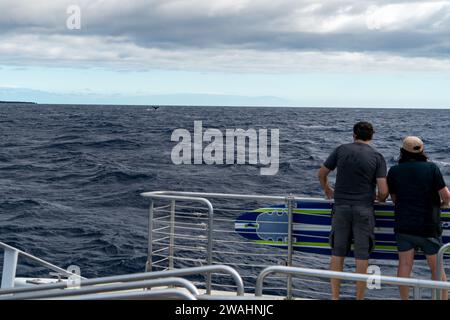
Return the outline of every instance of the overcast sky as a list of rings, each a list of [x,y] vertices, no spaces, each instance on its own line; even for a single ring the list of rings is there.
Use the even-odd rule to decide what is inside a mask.
[[[114,104],[114,95],[128,98],[162,96],[179,104],[180,94],[203,95],[223,95],[252,97],[271,96],[270,103],[310,106],[450,107],[450,1],[375,1],[347,0],[336,1],[280,0],[92,0],[81,1],[71,0],[0,0],[0,94],[12,90],[38,90],[69,98],[76,95],[88,103],[89,98],[98,95]],[[66,25],[68,7],[74,4],[81,8],[81,30],[69,30]]]

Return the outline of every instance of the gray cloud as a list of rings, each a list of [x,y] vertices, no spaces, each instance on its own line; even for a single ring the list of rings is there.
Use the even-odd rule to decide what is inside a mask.
[[[299,69],[303,69],[302,59],[311,64],[310,52],[318,52],[317,67],[329,55],[329,60],[339,64],[338,56],[343,56],[347,53],[360,54],[374,63],[374,55],[379,55],[383,61],[409,59],[434,59],[447,66],[450,58],[450,1],[433,1],[421,2],[399,1],[395,3],[385,0],[372,1],[342,0],[315,1],[309,0],[294,1],[290,0],[131,0],[126,2],[119,0],[67,0],[53,1],[1,0],[0,5],[0,62],[30,64],[50,60],[57,64],[69,63],[110,65],[155,67],[155,63],[145,59],[155,59],[156,67],[181,68],[197,67],[210,69],[213,63],[221,61],[222,67],[243,61],[252,56],[259,60],[272,61],[274,55],[281,52],[284,57],[290,52],[292,59],[299,58]],[[82,29],[78,31],[65,29],[66,9],[69,4],[78,4],[82,11]],[[195,54],[210,61],[199,62]],[[185,65],[179,61],[172,61],[183,57]],[[226,59],[220,53],[227,55],[234,54]]]

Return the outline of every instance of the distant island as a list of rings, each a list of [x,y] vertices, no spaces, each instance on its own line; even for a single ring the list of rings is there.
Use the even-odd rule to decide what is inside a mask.
[[[36,102],[32,102],[18,101],[0,101],[0,104],[37,104]]]

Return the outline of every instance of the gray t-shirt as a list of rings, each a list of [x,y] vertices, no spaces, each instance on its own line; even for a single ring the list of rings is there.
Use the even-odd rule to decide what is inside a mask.
[[[376,178],[385,178],[387,174],[386,163],[384,157],[370,145],[362,143],[352,143],[339,146],[332,152],[323,165],[330,170],[337,169],[337,173],[334,198],[336,204],[364,204],[371,205],[375,199]]]

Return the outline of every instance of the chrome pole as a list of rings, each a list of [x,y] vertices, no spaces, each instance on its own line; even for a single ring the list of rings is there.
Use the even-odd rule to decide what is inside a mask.
[[[206,266],[171,270],[167,271],[160,271],[139,273],[89,279],[82,279],[80,285],[81,288],[88,286],[98,285],[112,283],[117,283],[137,281],[173,277],[183,277],[193,275],[201,275],[207,273],[227,274],[234,280],[236,287],[236,292],[237,296],[244,296],[244,284],[242,279],[238,272],[230,266],[224,265],[213,265],[211,266]],[[50,284],[44,284],[14,288],[0,290],[0,300],[3,299],[2,295],[19,294],[29,292],[46,291],[50,290],[63,289],[67,288],[67,283],[63,281]]]
[[[414,300],[421,300],[421,288],[416,286],[417,287],[413,287],[413,296]]]
[[[213,259],[213,225],[214,221],[213,210],[212,206],[208,206],[209,212],[208,238],[207,255],[207,262],[209,266],[212,265]],[[212,274],[208,272],[207,277],[206,290],[207,294],[211,294],[212,288]]]
[[[149,208],[148,232],[148,252],[146,268],[146,272],[151,272],[152,270],[152,261],[153,241],[153,224],[154,206],[154,202],[155,201],[151,200]]]
[[[287,203],[288,215],[288,237],[287,241],[288,249],[288,254],[287,265],[288,267],[292,267],[293,247],[293,208],[295,199],[291,193],[286,199]],[[288,274],[287,279],[287,300],[291,300],[293,296],[292,292],[293,290],[293,284],[292,275]]]
[[[436,273],[437,277],[436,281],[441,281],[443,270],[444,270],[443,259],[445,253],[450,247],[450,243],[447,243],[442,246],[438,252],[437,257],[437,269]],[[440,300],[442,298],[442,294],[441,290],[438,290],[434,289],[433,292],[433,296],[432,298],[436,300]]]
[[[4,248],[4,257],[3,270],[1,282],[1,289],[14,288],[16,275],[17,266],[19,251],[15,249]]]
[[[174,268],[174,250],[175,230],[175,210],[176,200],[172,200],[171,203],[170,225],[170,230],[169,251],[169,270],[175,269]]]

